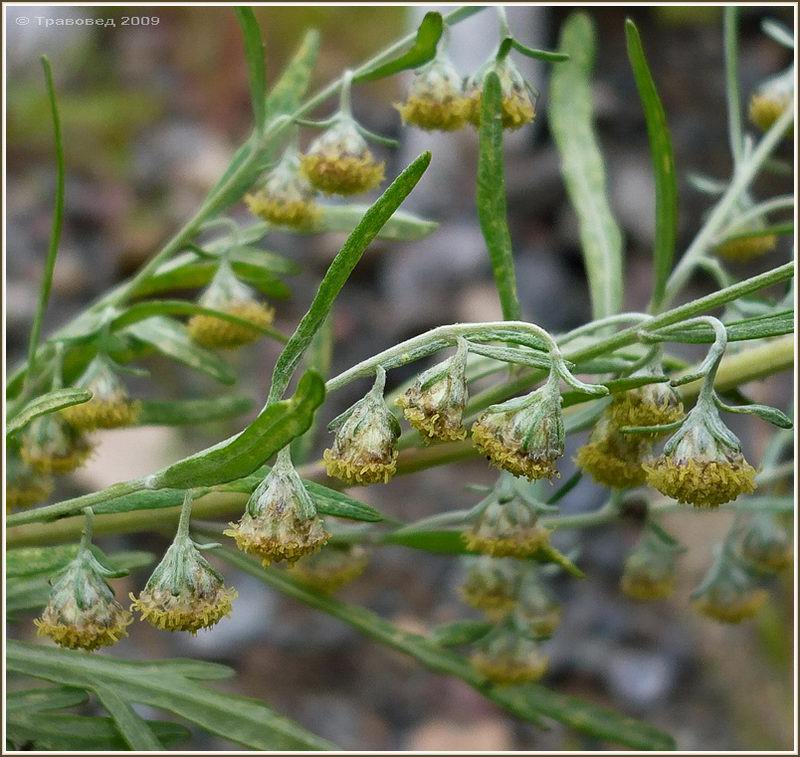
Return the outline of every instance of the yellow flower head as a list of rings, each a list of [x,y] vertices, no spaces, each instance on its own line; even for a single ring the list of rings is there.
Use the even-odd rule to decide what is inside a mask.
[[[578,450],[575,461],[580,468],[591,475],[599,484],[613,488],[630,488],[645,484],[646,472],[642,466],[650,449],[650,442],[646,436],[620,433],[605,411],[593,430],[587,443]]]
[[[524,629],[525,634],[538,639],[543,639],[551,636],[559,624],[561,615],[560,608],[542,580],[541,572],[534,565],[526,565],[522,570],[518,593],[518,601],[515,613],[515,622]]]
[[[98,429],[108,429],[131,426],[138,419],[141,407],[139,402],[131,400],[124,385],[116,373],[109,358],[99,353],[89,365],[83,374],[75,383],[75,387],[90,390],[93,396],[88,402],[68,407],[61,411],[68,423],[76,429],[82,431],[90,431]]]
[[[415,74],[406,101],[395,105],[404,123],[411,124],[425,130],[455,131],[464,126],[471,103],[464,95],[463,79],[448,58],[440,56]]]
[[[476,127],[480,125],[481,102],[484,77],[492,70],[498,75],[501,89],[501,113],[503,128],[509,130],[516,130],[533,121],[535,117],[535,96],[515,65],[508,57],[500,61],[493,60],[486,64],[468,79],[465,88],[469,104],[468,107],[467,120]]]
[[[384,163],[376,161],[352,118],[341,113],[335,123],[313,142],[306,153],[301,159],[301,171],[314,188],[327,194],[334,194],[347,196],[364,193],[378,186],[384,178]]]
[[[683,503],[712,508],[736,499],[740,494],[753,492],[756,488],[754,468],[747,463],[742,454],[739,439],[722,423],[716,408],[706,403],[698,403],[690,412],[682,426],[666,444],[662,455],[653,462],[644,464],[648,483],[663,494]]]
[[[647,527],[638,544],[626,559],[621,582],[621,590],[628,596],[637,600],[657,600],[667,598],[673,593],[675,586],[675,570],[676,556],[681,549],[677,542],[659,527],[651,522]]]
[[[775,249],[777,244],[777,238],[774,234],[764,233],[765,223],[762,218],[755,218],[742,225],[736,225],[737,217],[751,210],[754,206],[754,201],[747,193],[743,193],[736,203],[730,215],[730,221],[733,226],[733,230],[729,238],[718,243],[714,248],[714,252],[720,257],[734,263],[745,263],[761,257]],[[744,236],[736,236],[739,234],[747,234]]]
[[[295,150],[290,148],[275,168],[267,176],[261,188],[254,194],[245,195],[245,202],[253,214],[272,224],[294,228],[308,226],[318,218],[320,211],[314,200],[314,191],[307,179],[300,173],[300,160]]]
[[[517,601],[519,574],[515,561],[485,556],[466,558],[468,566],[464,582],[460,588],[460,596],[466,604],[482,611],[490,620],[499,621],[515,608]]]
[[[233,349],[257,341],[262,335],[262,329],[270,325],[274,318],[274,310],[257,300],[252,289],[237,279],[228,262],[223,260],[220,264],[211,282],[199,299],[199,304],[204,307],[222,312],[252,324],[234,322],[216,316],[203,314],[192,316],[187,325],[188,333],[195,342],[204,347],[223,349]]]
[[[472,439],[475,444],[494,466],[518,476],[533,480],[558,476],[555,463],[564,454],[564,426],[557,377],[552,376],[543,386],[528,395],[488,407],[472,427]]]
[[[329,546],[313,554],[308,555],[300,559],[288,569],[291,574],[310,587],[322,593],[331,594],[358,578],[365,570],[369,560],[367,551],[359,545],[348,545],[344,547]]]
[[[616,394],[608,411],[610,419],[617,427],[636,426],[650,426],[670,424],[680,419],[684,412],[681,400],[669,382],[648,384]],[[632,374],[632,378],[643,376],[653,376],[661,373],[660,366],[651,365]]]
[[[514,623],[506,621],[478,642],[476,650],[470,657],[471,664],[490,681],[499,684],[516,684],[539,681],[548,669],[548,659],[543,653],[538,643],[524,634]]]
[[[8,446],[6,460],[6,511],[31,507],[47,500],[52,493],[54,487],[53,480],[47,475],[34,470],[20,458],[19,451]]]
[[[768,598],[767,592],[757,586],[756,579],[748,570],[746,566],[731,553],[729,548],[723,547],[703,582],[692,594],[692,603],[696,610],[706,616],[720,622],[733,624],[755,617]]]
[[[187,631],[194,635],[201,629],[209,628],[231,613],[232,602],[237,596],[235,589],[225,587],[222,576],[209,564],[187,534],[179,533],[137,598],[131,593],[131,610],[140,612],[140,619],[160,629],[170,631]]]
[[[329,430],[336,432],[332,447],[324,451],[323,455],[328,475],[350,483],[368,484],[373,483],[386,483],[395,473],[398,453],[395,445],[401,431],[399,423],[384,401],[385,371],[379,367],[373,388],[360,400],[329,424]]]
[[[765,512],[754,515],[742,537],[740,547],[742,557],[751,565],[764,573],[775,573],[780,572],[791,566],[793,559],[792,539],[790,530],[780,523],[774,514]]]
[[[444,441],[460,440],[466,438],[467,432],[462,423],[462,419],[468,396],[466,374],[467,342],[460,338],[457,354],[420,375],[414,385],[398,398],[396,404],[402,408],[409,423],[421,433],[424,440],[436,439]]]
[[[791,106],[794,95],[795,72],[793,66],[785,71],[763,82],[751,97],[749,105],[749,117],[751,122],[763,132],[768,131],[784,111]],[[793,135],[793,124],[787,131],[786,137],[790,139]]]
[[[524,558],[529,557],[549,544],[550,530],[539,524],[539,514],[545,507],[524,490],[525,482],[518,481],[508,474],[503,474],[492,493],[476,507],[472,529],[461,534],[466,546],[471,550],[495,557],[511,557]]]
[[[223,533],[234,538],[239,549],[260,556],[265,567],[274,562],[286,561],[291,564],[304,556],[318,551],[328,540],[330,535],[324,528],[313,500],[293,466],[287,447],[279,453],[275,465],[251,496],[241,520]]]
[[[36,471],[47,474],[54,473],[67,474],[82,466],[91,455],[93,447],[82,433],[69,424],[60,414],[52,413],[35,418],[24,432],[20,453],[24,461]]]
[[[126,627],[132,622],[132,616],[116,600],[105,578],[120,575],[101,564],[88,547],[82,545],[76,556],[53,585],[48,603],[39,619],[33,621],[37,627],[37,635],[49,637],[61,647],[91,651],[100,647],[111,646],[127,635]]]

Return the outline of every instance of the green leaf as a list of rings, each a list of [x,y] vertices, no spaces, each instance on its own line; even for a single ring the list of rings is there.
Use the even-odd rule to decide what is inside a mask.
[[[98,684],[93,684],[92,689],[103,706],[112,717],[127,746],[133,751],[162,751],[162,746],[147,723],[134,711],[131,705],[116,692],[114,688]]]
[[[511,239],[507,223],[507,213],[504,175],[503,130],[501,115],[501,88],[499,78],[493,70],[484,78],[481,105],[481,114],[479,132],[479,155],[477,177],[477,207],[481,228],[487,247],[504,320],[518,320],[522,317],[518,297]]]
[[[235,383],[237,376],[233,368],[222,358],[215,353],[194,343],[189,336],[185,326],[174,319],[165,317],[152,317],[128,326],[124,331],[136,339],[148,345],[160,353],[214,378],[222,383],[229,385]]]
[[[10,640],[7,645],[7,669],[66,685],[90,688],[102,686],[113,688],[126,702],[143,704],[169,711],[217,735],[255,750],[325,750],[335,748],[332,744],[310,733],[294,722],[278,714],[259,701],[204,687],[166,666],[156,663],[141,663]]]
[[[645,116],[655,181],[656,221],[654,247],[654,281],[651,301],[653,308],[657,308],[663,299],[667,280],[671,270],[676,245],[678,216],[678,200],[677,179],[671,138],[664,108],[648,65],[637,28],[633,21],[628,19],[625,26],[628,53]]]
[[[517,40],[512,38],[511,45],[515,50],[528,57],[541,60],[548,62],[561,62],[569,60],[569,54],[564,52],[556,51],[549,51],[530,48]]]
[[[315,410],[322,404],[325,394],[325,386],[321,378],[312,372],[308,372],[301,378],[294,396],[290,399],[268,405],[244,431],[210,448],[169,466],[152,477],[154,488],[185,488],[212,485],[243,477],[253,472],[270,457],[308,429],[312,421]]]
[[[794,310],[790,309],[777,312],[725,323],[728,341],[742,341],[767,338],[792,333],[794,329]],[[704,322],[688,325],[678,325],[659,330],[658,334],[663,336],[665,341],[698,344],[714,343],[715,335],[712,327]]]
[[[254,561],[237,552],[224,548],[216,552],[220,557],[269,586],[310,606],[339,619],[367,636],[390,648],[412,656],[424,666],[436,673],[455,676],[462,679],[485,697],[526,721],[539,723],[543,714],[580,732],[637,749],[673,750],[676,746],[670,736],[646,724],[573,697],[564,696],[541,686],[530,685],[522,687],[494,686],[485,679],[462,656],[436,645],[428,638],[402,630],[364,607],[350,606],[330,596],[324,596],[308,588],[282,571],[271,569],[265,570]]]
[[[304,353],[319,328],[327,317],[336,298],[363,254],[385,224],[412,190],[428,167],[431,157],[430,153],[423,153],[400,174],[368,210],[346,241],[330,265],[309,308],[278,358],[273,373],[268,404],[280,399]]]
[[[758,404],[751,404],[739,406],[733,406],[725,404],[721,400],[717,400],[717,405],[724,411],[735,414],[754,415],[767,422],[779,428],[785,429],[789,429],[793,428],[793,421],[788,416],[778,409],[770,406]]]
[[[87,402],[91,399],[92,393],[86,390],[71,388],[60,388],[39,396],[29,402],[12,418],[6,423],[6,436],[16,433],[21,430],[37,417],[58,411],[64,408]]]
[[[342,232],[349,233],[354,229],[370,207],[362,204],[349,204],[347,205],[324,205],[320,207],[321,215],[311,224],[296,230],[300,233]],[[398,210],[391,217],[378,233],[378,238],[395,241],[415,241],[425,238],[438,228],[439,224],[419,217],[411,213]]]
[[[407,69],[418,68],[435,58],[437,45],[442,35],[444,26],[441,14],[437,12],[427,12],[418,28],[415,40],[411,48],[406,52],[394,59],[376,66],[354,77],[354,81],[359,82],[381,79]]]
[[[26,713],[18,712],[8,719],[8,737],[16,746],[29,745],[34,749],[49,751],[108,752],[128,750],[129,746],[120,734],[114,720],[110,718],[91,717],[56,713],[49,713],[45,718]],[[191,734],[188,729],[179,724],[159,721],[145,721],[159,742],[158,751],[164,751],[164,747],[173,746],[189,739]]]
[[[463,645],[471,644],[482,638],[496,626],[492,623],[486,621],[462,620],[436,627],[431,635],[431,640],[438,645],[447,648]]]
[[[274,120],[277,116],[291,114],[299,107],[301,99],[308,87],[319,49],[319,33],[315,30],[307,30],[298,48],[272,88],[266,98],[266,117],[268,122]]]
[[[354,520],[370,522],[384,521],[383,515],[378,511],[369,505],[361,502],[340,492],[310,481],[304,481],[304,485],[314,499],[318,510],[321,514]]]
[[[622,235],[607,200],[605,171],[592,120],[592,96],[590,80],[596,49],[596,33],[592,19],[586,13],[572,13],[562,27],[560,50],[570,55],[570,59],[554,69],[551,78],[549,115],[551,130],[561,158],[561,167],[568,193],[577,214],[594,318],[601,318],[619,312],[622,301],[623,268],[622,259]]]
[[[790,222],[777,224],[733,233],[724,237],[723,241],[725,242],[743,239],[764,237],[769,235],[788,236],[794,234],[794,224]]]
[[[248,76],[255,124],[257,132],[262,133],[266,123],[266,71],[264,45],[259,26],[252,9],[248,7],[236,7],[235,12],[244,37],[245,54],[248,68]]]
[[[11,690],[7,692],[6,711],[10,713],[17,711],[21,711],[27,714],[44,711],[60,709],[80,705],[87,701],[89,695],[83,690],[78,688],[62,687],[50,687],[20,690]]]
[[[224,396],[212,399],[179,400],[159,401],[146,400],[141,402],[141,411],[137,421],[137,425],[144,426],[150,425],[171,426],[208,423],[207,422],[235,417],[247,412],[251,409],[253,403],[250,398],[241,396]]]

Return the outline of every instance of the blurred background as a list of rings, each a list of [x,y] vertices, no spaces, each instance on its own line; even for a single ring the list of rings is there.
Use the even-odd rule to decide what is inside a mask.
[[[45,52],[52,60],[61,108],[67,161],[66,220],[45,333],[64,322],[104,290],[133,273],[195,209],[250,128],[249,98],[239,29],[229,7],[7,7],[7,350],[10,367],[23,354],[49,235],[54,178],[51,126],[38,56]],[[674,734],[682,750],[791,749],[792,583],[789,574],[772,582],[772,601],[754,623],[724,628],[692,614],[687,597],[711,563],[711,548],[730,526],[726,514],[671,515],[664,524],[689,548],[680,563],[679,589],[670,601],[645,606],[627,599],[617,590],[622,564],[640,529],[635,519],[568,536],[562,548],[579,548],[586,581],[557,577],[550,583],[563,605],[563,623],[546,647],[552,662],[545,684],[640,717]],[[364,639],[343,625],[271,592],[245,575],[228,576],[241,594],[232,617],[194,638],[157,632],[140,622],[113,653],[132,658],[192,656],[226,662],[240,673],[224,686],[261,699],[346,749],[531,749],[542,750],[603,748],[556,725],[546,732],[515,721],[458,680],[433,676],[412,661]],[[623,22],[628,14],[637,22],[669,119],[681,181],[679,250],[692,239],[710,202],[685,182],[690,170],[725,179],[731,166],[727,142],[720,7],[588,8],[598,27],[600,41],[593,88],[599,137],[606,160],[611,201],[626,238],[626,309],[642,309],[648,300],[654,203],[646,131],[625,48]],[[438,231],[420,243],[374,243],[350,280],[335,308],[335,373],[404,338],[440,324],[501,316],[474,207],[477,135],[472,129],[441,136],[402,128],[392,103],[402,98],[409,74],[355,88],[353,109],[366,127],[401,140],[398,151],[381,150],[391,177],[424,148],[433,150],[433,165],[403,207],[442,223]],[[525,317],[558,332],[584,322],[590,314],[575,217],[566,197],[547,123],[548,67],[522,58],[518,65],[541,93],[536,123],[507,138],[509,214]],[[415,26],[428,7],[310,7],[256,8],[266,41],[269,80],[274,81],[307,26],[323,33],[313,90]],[[369,607],[407,628],[419,630],[474,614],[457,600],[462,568],[456,560],[390,547],[373,554],[367,573],[340,596]],[[140,428],[104,433],[92,463],[57,491],[58,499],[144,474],[241,428],[241,420],[188,429]],[[492,483],[495,473],[474,459],[355,492],[384,512],[409,520],[478,501],[463,483]],[[277,326],[290,333],[307,306],[324,271],[342,240],[340,234],[300,237],[272,232],[262,245],[303,264],[303,273],[290,280],[293,296],[277,305]],[[741,8],[741,74],[744,103],[758,82],[788,66],[791,54],[760,33],[760,21],[768,16],[792,25],[790,8]],[[202,396],[221,391],[211,381],[156,357],[144,362],[153,380],[129,379],[137,395],[158,398]],[[450,52],[462,73],[474,71],[497,45],[494,20],[488,10],[453,28]],[[571,8],[513,6],[508,13],[516,36],[534,47],[556,47],[559,27]],[[262,399],[278,346],[266,340],[233,355],[242,391]],[[744,388],[750,398],[785,408],[791,397],[791,376],[783,375]],[[771,432],[758,420],[736,417],[731,424],[755,462]],[[604,492],[585,479],[562,503],[565,512],[592,510],[603,502]],[[787,261],[791,244],[785,236],[769,257],[735,271],[743,277]],[[141,535],[102,542],[108,552],[123,546],[164,551],[162,537]],[[357,382],[331,398],[324,409],[326,423],[367,389]],[[792,178],[769,176],[756,183],[759,198],[791,191]],[[46,25],[36,19],[116,18],[116,27]],[[197,732],[192,747],[224,750],[232,745]],[[145,572],[116,583],[119,596],[142,586]],[[158,25],[120,26],[122,16],[150,16]],[[561,475],[571,473],[569,459],[583,438],[571,439]],[[410,369],[391,372],[390,387],[413,375]],[[242,203],[231,211],[241,223],[250,220]],[[695,295],[714,286],[697,276]],[[32,627],[23,625],[11,632],[30,637]]]

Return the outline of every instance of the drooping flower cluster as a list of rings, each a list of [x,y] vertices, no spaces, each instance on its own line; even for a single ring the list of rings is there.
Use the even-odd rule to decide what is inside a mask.
[[[692,601],[696,610],[706,616],[723,623],[737,623],[755,617],[768,598],[767,592],[758,586],[758,579],[742,560],[735,555],[729,545],[725,545],[719,552],[715,561],[701,585],[692,594]]]
[[[657,600],[669,597],[674,592],[675,580],[676,558],[681,549],[677,542],[653,522],[649,522],[636,546],[626,559],[621,582],[621,590],[628,596],[637,600]]]
[[[784,524],[780,523],[775,514],[767,512],[761,512],[754,515],[747,526],[743,531],[739,546],[740,553],[743,559],[758,570],[767,573],[777,573],[783,571],[792,564],[793,554],[791,532]]]
[[[533,121],[535,117],[535,97],[530,87],[512,61],[506,57],[499,61],[492,60],[483,66],[466,81],[465,89],[469,104],[467,119],[476,127],[480,125],[482,96],[486,76],[491,72],[496,73],[499,79],[501,94],[501,116],[503,128],[510,130],[516,130]]]
[[[469,656],[473,666],[488,679],[494,683],[503,684],[515,684],[539,681],[548,669],[548,658],[542,651],[539,642],[530,636],[518,623],[513,613],[483,638],[477,642],[475,651]]]
[[[83,465],[91,455],[93,447],[84,434],[66,421],[60,414],[52,413],[35,418],[23,433],[20,453],[23,459],[32,469],[44,474],[56,473],[61,474],[70,473]]]
[[[518,598],[519,571],[515,561],[510,559],[497,558],[484,556],[464,558],[468,561],[465,579],[460,588],[460,597],[469,605],[484,612],[487,617],[495,621],[500,620],[515,608]]]
[[[404,103],[395,104],[404,123],[411,124],[425,130],[455,131],[465,126],[470,108],[470,102],[465,95],[463,79],[449,59],[443,54],[439,54],[431,63],[416,72]]]
[[[48,475],[32,469],[21,457],[19,449],[9,443],[6,456],[6,481],[5,490],[6,498],[5,503],[6,511],[30,507],[47,499],[53,491],[54,484],[52,478]]]

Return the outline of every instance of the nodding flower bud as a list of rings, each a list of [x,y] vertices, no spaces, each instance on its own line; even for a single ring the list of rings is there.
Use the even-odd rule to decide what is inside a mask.
[[[553,372],[545,384],[530,394],[487,408],[472,427],[472,438],[475,444],[494,466],[518,476],[532,480],[559,476],[554,464],[564,453],[565,434],[557,375]]]
[[[470,550],[498,557],[512,557],[527,558],[549,544],[550,530],[539,524],[539,514],[547,508],[522,489],[525,484],[504,473],[499,479],[493,491],[474,509],[472,529],[462,534],[462,538]]]
[[[463,414],[468,398],[466,373],[467,351],[467,341],[459,338],[458,348],[455,355],[421,374],[412,386],[395,403],[402,408],[408,422],[421,433],[426,441],[433,438],[445,441],[465,439],[467,432],[462,423]]]
[[[649,523],[636,546],[627,557],[621,581],[621,588],[624,594],[636,600],[657,600],[669,597],[675,589],[676,556],[682,549],[672,537],[653,523]]]
[[[384,177],[384,163],[376,161],[352,118],[341,113],[329,128],[313,142],[301,159],[301,170],[313,187],[327,194],[335,194],[347,196],[367,192],[380,184]]]
[[[723,547],[704,580],[698,588],[691,594],[692,603],[696,610],[705,616],[724,623],[737,623],[755,617],[769,596],[766,591],[758,587],[756,578],[739,559],[732,554],[729,548]]]
[[[92,398],[87,402],[68,407],[61,411],[68,423],[77,429],[84,431],[131,426],[139,417],[141,405],[138,401],[132,401],[123,383],[115,371],[111,360],[100,353],[91,362],[80,378],[75,383],[75,387],[86,389],[92,392]]]
[[[36,471],[47,474],[52,473],[67,474],[82,466],[90,456],[93,448],[84,434],[72,426],[56,412],[35,418],[23,434],[20,453],[24,461]]]
[[[487,556],[465,558],[468,566],[464,582],[460,588],[460,596],[466,604],[482,611],[490,620],[499,621],[515,608],[517,602],[519,571],[514,561],[509,559],[500,559]]]
[[[311,224],[319,215],[320,211],[314,200],[314,190],[306,178],[300,171],[300,159],[295,149],[289,148],[279,163],[267,176],[257,193],[245,195],[245,202],[253,214],[272,224],[291,227],[302,227]]]
[[[316,590],[326,594],[331,594],[358,578],[366,569],[369,559],[367,551],[361,546],[353,544],[341,547],[337,546],[329,546],[315,553],[301,558],[288,569],[290,573],[305,584]]]
[[[590,474],[595,481],[601,485],[619,489],[639,486],[645,483],[647,474],[643,467],[643,463],[650,449],[650,442],[644,435],[621,434],[616,426],[610,419],[607,409],[600,418],[591,433],[588,442],[578,449],[575,461],[579,468]]]
[[[260,330],[270,325],[274,318],[274,310],[259,302],[251,288],[237,279],[229,263],[223,259],[209,285],[199,298],[198,304],[204,307],[222,312],[248,322],[253,325],[231,321],[212,315],[201,314],[192,316],[187,325],[188,333],[195,342],[205,347],[225,349],[233,349],[256,341],[263,335]]]
[[[100,563],[88,546],[81,545],[77,554],[53,585],[48,603],[39,619],[34,620],[37,630],[37,635],[50,637],[59,646],[90,651],[102,647],[111,646],[127,635],[126,627],[132,622],[132,615],[121,606],[104,578],[117,577],[121,574],[111,570]]]
[[[196,544],[180,529],[175,539],[137,597],[130,593],[131,609],[140,613],[140,619],[166,631],[187,631],[194,635],[201,629],[212,627],[231,612],[232,602],[237,596],[236,589],[225,587],[223,578],[201,554]]]
[[[632,426],[652,426],[669,424],[679,420],[684,414],[683,405],[674,388],[666,382],[648,384],[614,395],[613,399],[608,411],[611,421],[619,427]],[[661,373],[660,366],[650,365],[633,373],[630,378],[644,376],[655,376]]]
[[[750,121],[762,131],[767,132],[787,107],[791,105],[794,94],[794,81],[795,77],[794,68],[792,67],[786,71],[765,81],[751,97],[748,112]],[[790,127],[786,136],[791,136],[794,127]]]
[[[328,540],[330,535],[324,528],[313,500],[292,464],[288,447],[279,452],[274,466],[250,497],[241,520],[223,533],[234,538],[239,549],[260,556],[263,566],[268,566],[272,561],[293,563],[303,556],[318,551]]]
[[[21,459],[18,451],[9,446],[6,457],[6,511],[31,507],[47,500],[52,493],[54,486],[53,481],[48,475],[35,471],[25,462]]]
[[[739,547],[741,556],[751,565],[760,571],[767,573],[776,573],[784,570],[791,565],[793,555],[791,534],[790,530],[780,523],[773,513],[756,513],[743,533]]]
[[[515,684],[538,681],[545,675],[548,665],[548,658],[544,655],[538,642],[528,636],[513,620],[513,615],[490,632],[477,643],[475,652],[470,655],[471,664],[490,681],[500,684]]]
[[[368,484],[388,481],[396,471],[397,452],[396,443],[401,431],[399,423],[384,401],[385,370],[378,368],[374,385],[366,395],[328,425],[328,429],[336,432],[332,447],[324,451],[323,456],[328,475],[350,483]]]
[[[538,639],[549,638],[559,625],[561,614],[559,606],[548,590],[542,579],[540,572],[533,566],[526,566],[520,582],[518,604],[515,613],[517,622],[523,625],[527,633]]]
[[[423,68],[416,72],[405,102],[394,104],[404,122],[426,130],[454,131],[464,127],[471,102],[465,97],[463,79],[448,58],[440,55]]]
[[[483,66],[467,80],[465,88],[469,104],[467,118],[476,128],[480,123],[482,90],[485,77],[491,70],[498,75],[501,91],[501,113],[503,129],[516,130],[533,121],[535,117],[535,98],[529,86],[513,62],[508,57],[500,61],[492,60]]]
[[[648,483],[663,494],[680,502],[710,508],[736,499],[740,494],[753,492],[756,488],[754,468],[747,463],[742,453],[739,440],[723,423],[713,402],[698,402],[676,433],[665,444],[662,455],[653,462],[645,464]]]

